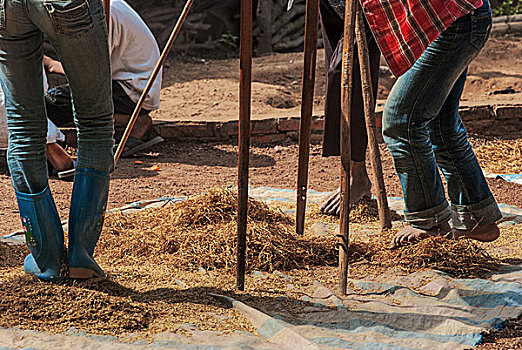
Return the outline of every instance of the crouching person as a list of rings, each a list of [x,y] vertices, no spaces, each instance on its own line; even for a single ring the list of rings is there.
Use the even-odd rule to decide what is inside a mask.
[[[108,193],[110,173],[113,168],[113,109],[111,95],[111,77],[107,36],[103,6],[100,0],[72,0],[68,1],[40,0],[15,1],[7,0],[1,3],[3,16],[0,16],[0,80],[6,96],[6,106],[9,134],[8,163],[23,225],[26,230],[26,239],[30,252],[24,263],[25,271],[45,281],[60,282],[67,274],[72,278],[104,277],[104,272],[94,260],[93,255],[101,230]],[[78,160],[71,201],[69,219],[69,245],[66,254],[64,247],[64,236],[58,213],[48,185],[47,162],[45,152],[47,121],[45,108],[42,64],[43,56],[43,33],[47,36],[59,55],[71,87],[74,110],[75,124],[78,130]]]

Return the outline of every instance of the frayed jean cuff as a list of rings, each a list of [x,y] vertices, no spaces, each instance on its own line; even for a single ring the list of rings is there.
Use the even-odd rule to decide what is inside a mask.
[[[452,216],[452,212],[449,205],[447,201],[445,201],[433,208],[417,212],[411,212],[405,213],[405,217],[407,222],[412,226],[416,228],[423,229],[430,229],[442,223],[446,222],[450,220]]]
[[[493,223],[502,218],[502,215],[498,206],[493,196],[491,196],[478,203],[470,205],[462,205],[452,204],[451,207],[453,213],[452,218],[452,227],[461,230],[468,230],[472,229],[476,226],[481,226]]]

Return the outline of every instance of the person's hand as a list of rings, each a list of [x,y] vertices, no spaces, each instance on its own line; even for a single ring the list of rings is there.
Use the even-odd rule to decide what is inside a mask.
[[[44,66],[49,73],[53,73],[58,74],[65,75],[65,72],[62,65],[59,61],[53,59],[47,56],[44,56],[43,60]]]

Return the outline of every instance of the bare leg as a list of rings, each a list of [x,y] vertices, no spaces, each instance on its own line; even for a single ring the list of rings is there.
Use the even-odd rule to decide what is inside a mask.
[[[357,162],[351,161],[351,170],[350,205],[355,203],[365,196],[371,196],[371,184],[367,172],[365,162]],[[320,206],[320,210],[323,214],[330,215],[339,215],[340,211],[340,187],[335,192],[328,197]]]
[[[150,116],[146,115],[140,115],[137,119],[135,124],[130,135],[130,136],[134,137],[138,139],[142,139],[152,125],[152,120]],[[131,115],[118,114],[114,113],[114,119],[115,125],[118,125],[126,127],[130,119]]]
[[[47,157],[53,168],[58,172],[71,169],[74,167],[72,158],[59,144],[55,143],[47,143],[46,148]]]

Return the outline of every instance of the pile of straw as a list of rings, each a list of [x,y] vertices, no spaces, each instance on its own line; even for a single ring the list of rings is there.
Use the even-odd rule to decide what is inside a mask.
[[[115,214],[108,216],[97,253],[111,263],[140,265],[147,261],[183,269],[194,270],[201,268],[208,270],[221,269],[233,271],[236,261],[236,193],[228,190],[213,189],[202,195],[195,196],[183,202],[157,209],[146,210],[132,215]],[[394,250],[387,248],[393,234],[391,230],[386,234],[374,235],[367,242],[358,241],[357,232],[352,232],[350,238],[354,244],[349,247],[350,263],[355,264],[370,273],[374,271],[378,273],[390,268],[398,267],[407,273],[426,269],[438,269],[460,277],[473,277],[497,267],[497,261],[474,243],[464,239],[456,240],[434,237]],[[338,258],[336,236],[297,236],[294,232],[293,221],[285,215],[256,200],[249,199],[247,246],[247,263],[249,269],[271,272],[277,270],[308,269],[314,266],[335,266]],[[378,217],[367,203],[360,203],[357,210],[351,211],[358,216],[370,215]],[[319,215],[329,223],[330,217]]]
[[[378,200],[365,196],[351,206],[350,211],[350,223],[365,224],[379,221],[379,217],[377,201]],[[311,207],[309,212],[307,214],[307,223],[318,222],[339,224],[339,216],[326,215],[321,213],[319,204]],[[398,213],[390,209],[390,213],[392,221],[403,219]]]
[[[152,259],[181,268],[197,269],[201,267],[205,269],[234,269],[236,260],[236,216],[237,197],[235,193],[229,190],[213,189],[204,194],[193,197],[183,202],[157,209],[151,209],[132,215],[113,214],[107,217],[104,230],[98,249],[98,254],[111,257],[114,261],[131,260],[137,262]],[[335,249],[335,237],[321,238],[295,235],[292,220],[281,212],[273,210],[263,203],[249,198],[247,245],[247,262],[249,269],[265,271],[286,270],[321,265],[331,265],[337,263],[337,253]]]
[[[90,333],[99,334],[119,334],[146,330],[152,319],[152,315],[145,306],[132,301],[128,298],[69,286],[37,282],[29,275],[14,276],[0,283],[0,327],[7,328],[17,325],[25,329],[43,330],[54,333],[64,332],[73,327],[77,329],[88,329]]]
[[[486,273],[498,269],[501,263],[500,261],[492,257],[482,248],[472,241],[464,238],[458,239],[451,239],[440,236],[428,238],[413,244],[409,244],[394,250],[387,249],[386,245],[389,240],[383,241],[374,241],[369,243],[372,252],[368,262],[371,265],[380,269],[398,267],[406,273],[431,269],[439,270],[460,278],[482,277]]]
[[[506,140],[495,139],[491,141],[487,141],[482,145],[475,149],[475,153],[480,164],[483,168],[490,172],[500,174],[517,174],[522,173],[522,139]]]

